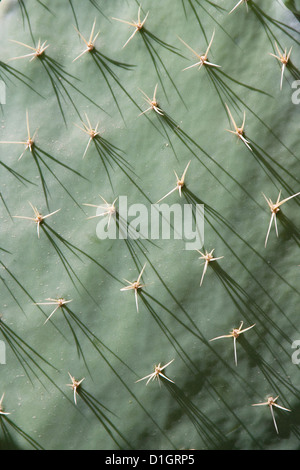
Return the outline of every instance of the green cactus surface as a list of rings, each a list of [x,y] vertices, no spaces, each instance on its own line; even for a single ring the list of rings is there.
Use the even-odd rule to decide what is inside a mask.
[[[299,176],[300,46],[299,3],[264,0],[143,0],[141,6],[137,0],[3,0],[0,5],[0,100],[1,104],[0,159],[0,269],[0,449],[91,450],[180,450],[189,449],[296,450],[300,448],[299,310],[300,180]],[[156,202],[204,208],[204,242],[189,250],[184,239],[151,237],[151,218],[148,222],[149,233],[123,239],[99,238],[99,226],[109,222],[118,228],[133,227],[121,217],[120,204],[125,195],[129,206],[140,204],[150,212]]]

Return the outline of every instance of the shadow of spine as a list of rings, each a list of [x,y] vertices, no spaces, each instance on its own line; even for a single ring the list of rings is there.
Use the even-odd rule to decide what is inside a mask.
[[[112,414],[114,414],[109,410],[101,403],[97,400],[94,396],[84,389],[80,387],[78,393],[81,398],[88,407],[93,413],[102,425],[113,441],[120,449],[133,449],[132,445],[129,442],[107,415],[105,412],[106,411]],[[118,439],[119,437],[121,440],[120,442]]]
[[[39,443],[28,434],[9,418],[6,416],[0,416],[0,425],[4,435],[4,441],[5,443],[3,448],[0,440],[0,449],[4,450],[8,450],[15,447],[13,443],[13,438],[11,434],[11,429],[20,435],[24,439],[25,439],[32,448],[36,450],[45,450]]]

